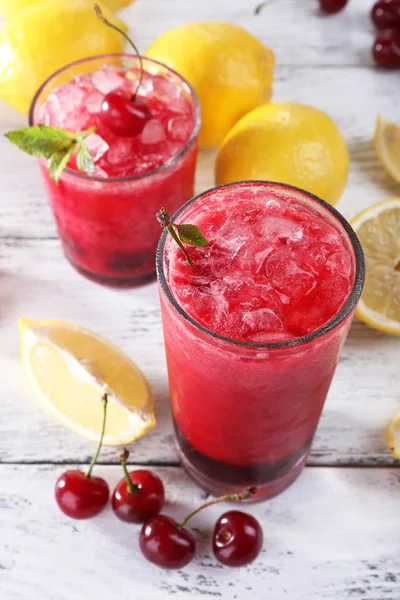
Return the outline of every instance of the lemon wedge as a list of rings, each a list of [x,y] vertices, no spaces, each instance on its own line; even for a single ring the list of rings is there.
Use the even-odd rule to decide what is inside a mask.
[[[355,217],[351,223],[359,238],[364,251],[366,263],[366,279],[364,289],[356,313],[359,318],[369,325],[377,329],[388,333],[400,335],[400,197],[390,199],[376,204],[368,208]]]
[[[398,412],[389,422],[386,428],[386,436],[389,444],[389,448],[391,452],[396,458],[400,459],[400,412]]]
[[[400,183],[400,125],[389,120],[381,116],[378,116],[376,126],[374,140],[374,145],[377,156],[385,170],[396,182]]]
[[[37,321],[21,317],[19,324],[22,342],[21,347],[21,357],[26,374],[37,396],[54,414],[60,421],[80,435],[97,442],[102,428],[102,412],[99,408],[104,391],[108,393],[108,408],[104,444],[109,445],[119,445],[126,444],[140,437],[154,427],[153,397],[151,389],[145,377],[132,360],[118,348],[96,334],[75,324],[55,320]]]

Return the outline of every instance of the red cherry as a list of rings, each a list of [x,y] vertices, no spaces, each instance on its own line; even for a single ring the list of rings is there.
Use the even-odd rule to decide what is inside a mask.
[[[144,127],[151,117],[151,111],[146,101],[138,96],[134,99],[129,91],[119,89],[110,92],[105,96],[102,104],[101,117],[104,124],[115,134],[119,136],[126,137],[137,136],[143,131]]]
[[[218,561],[230,567],[239,567],[250,563],[257,557],[261,550],[263,543],[263,533],[260,525],[254,517],[246,513],[234,509],[223,514],[216,523],[213,536],[213,552]]]
[[[400,68],[400,30],[392,29],[387,29],[382,32],[378,36],[373,47],[373,56],[375,61],[379,66],[390,69]]]
[[[148,470],[136,470],[129,473],[129,477],[132,483],[131,487],[132,491],[129,490],[129,485],[125,477],[117,484],[112,497],[112,508],[117,517],[123,521],[134,523],[140,523],[159,513],[163,506],[164,502],[164,487],[160,478],[155,474]]]
[[[145,522],[140,533],[140,548],[144,556],[151,562],[163,568],[172,569],[180,569],[187,565],[194,557],[196,545],[194,537],[187,529],[180,527],[176,521],[165,515],[157,515]]]
[[[319,0],[321,10],[325,12],[325,13],[332,14],[339,12],[345,7],[348,2],[348,0]]]
[[[374,5],[371,11],[371,18],[373,22],[378,29],[396,28],[400,28],[400,0],[379,0]]]
[[[75,519],[85,519],[93,517],[100,513],[108,501],[109,495],[109,488],[107,482],[102,478],[94,476],[86,476],[85,473],[79,470],[68,470],[59,477],[56,483],[55,494],[56,500],[61,510],[68,516]]]
[[[91,474],[100,452],[105,431],[108,399],[108,394],[104,393],[101,399],[103,406],[103,418],[102,429],[97,449],[86,474],[79,470],[69,470],[59,477],[56,483],[55,492],[56,501],[61,510],[67,515],[72,518],[79,519],[85,519],[93,517],[99,513],[107,503],[109,496],[109,487],[105,480],[99,477],[92,476]]]

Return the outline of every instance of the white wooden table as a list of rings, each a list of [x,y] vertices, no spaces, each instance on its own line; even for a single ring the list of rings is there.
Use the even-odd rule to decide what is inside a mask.
[[[117,522],[109,508],[94,521],[75,522],[62,515],[54,504],[53,491],[56,478],[67,466],[87,463],[95,447],[61,427],[38,403],[25,380],[19,357],[18,317],[57,318],[78,322],[105,336],[124,349],[146,373],[155,391],[157,428],[131,448],[134,463],[153,466],[166,483],[169,514],[182,516],[205,496],[179,467],[173,446],[159,306],[155,283],[129,292],[103,288],[81,278],[64,259],[35,161],[0,138],[1,219],[0,235],[0,600],[144,600],[206,598],[278,600],[399,600],[400,596],[400,469],[385,445],[384,426],[392,414],[400,408],[399,368],[400,340],[376,332],[356,321],[351,329],[304,474],[286,493],[268,502],[250,508],[264,526],[265,544],[261,557],[252,566],[232,571],[217,564],[210,551],[210,530],[222,507],[211,508],[191,521],[199,540],[199,552],[193,563],[180,572],[164,572],[144,561],[138,550],[138,528]],[[316,0],[280,0],[256,17],[252,0],[139,0],[123,14],[143,51],[164,29],[192,20],[228,20],[242,24],[275,50],[277,58],[273,99],[307,102],[327,111],[343,130],[351,151],[351,175],[339,208],[348,218],[370,204],[400,192],[379,166],[372,148],[372,137],[377,113],[398,119],[400,73],[378,71],[369,57],[374,33],[368,15],[372,0],[351,0],[347,10],[334,17],[320,17]],[[113,484],[121,477],[115,449],[103,449],[98,470]],[[197,184],[198,191],[213,185],[213,151],[200,155]],[[0,107],[0,132],[25,124],[24,118],[4,105]]]

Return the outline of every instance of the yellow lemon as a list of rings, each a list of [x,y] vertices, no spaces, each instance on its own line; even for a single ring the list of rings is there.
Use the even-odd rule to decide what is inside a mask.
[[[386,428],[386,436],[389,446],[390,452],[398,459],[400,459],[400,412],[398,412],[389,422]]]
[[[150,386],[138,367],[118,348],[96,334],[75,324],[52,320],[44,321],[36,321],[21,317],[19,324],[22,339],[21,354],[23,365],[27,376],[37,396],[54,414],[62,423],[81,435],[98,442],[102,426],[102,410],[99,409],[104,392],[108,393],[107,421],[104,439],[104,443],[110,445],[126,444],[141,436],[154,427],[153,398]]]
[[[374,328],[388,333],[400,335],[400,197],[381,202],[369,207],[354,218],[351,223],[359,238],[363,248],[366,262],[366,278],[363,292],[356,313],[361,320]]]
[[[35,4],[37,4],[42,0],[0,0],[0,14],[4,15],[7,18],[11,18],[17,13],[26,8],[30,7]],[[135,0],[103,0],[103,4],[111,10],[115,12],[130,5]]]
[[[389,120],[381,116],[378,116],[376,126],[374,140],[374,145],[376,153],[382,165],[390,176],[397,182],[400,183],[400,125]]]
[[[230,23],[218,22],[199,22],[185,24],[165,32],[147,49],[146,55],[172,67],[187,79],[193,86],[199,98],[202,112],[202,123],[199,140],[201,147],[211,147],[219,145],[226,134],[241,117],[254,108],[270,100],[273,75],[274,53],[259,40],[241,27]]]
[[[24,113],[28,112],[31,101],[36,91],[43,81],[58,69],[72,61],[95,55],[123,51],[124,41],[120,34],[101,23],[94,13],[93,0],[43,0],[17,14],[0,32],[0,97],[13,107]],[[100,2],[100,7],[107,18],[116,20],[111,11]],[[125,28],[124,23],[118,22],[121,27]]]
[[[256,108],[241,119],[225,137],[218,154],[216,164],[216,183],[221,184],[242,180],[257,179],[270,180],[297,186],[320,197],[333,205],[337,203],[346,184],[349,167],[349,156],[346,143],[335,123],[323,112],[310,106],[286,102],[269,104]]]

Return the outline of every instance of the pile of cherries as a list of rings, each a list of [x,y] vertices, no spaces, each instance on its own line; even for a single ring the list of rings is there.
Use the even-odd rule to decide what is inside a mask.
[[[223,501],[242,501],[250,498],[257,492],[256,488],[210,500],[193,511],[179,523],[167,515],[159,514],[164,504],[165,495],[163,483],[157,475],[149,470],[141,469],[128,472],[126,462],[130,453],[125,449],[119,457],[125,475],[114,489],[111,501],[113,512],[120,520],[130,523],[143,523],[139,538],[140,549],[146,559],[162,568],[177,569],[184,567],[193,559],[196,549],[196,542],[194,536],[185,526],[191,517],[207,506]],[[104,436],[107,406],[107,393],[102,398],[104,407],[103,428],[98,447],[86,474],[79,470],[69,470],[63,473],[56,482],[55,495],[58,506],[68,516],[75,519],[86,519],[94,517],[101,512],[108,502],[110,494],[109,486],[103,478],[92,475],[92,471],[98,457]],[[263,542],[263,534],[260,524],[253,516],[238,510],[230,510],[219,517],[215,525],[212,540],[213,552],[217,560],[227,566],[236,567],[248,564],[259,555]]]
[[[371,12],[371,19],[379,31],[379,33],[373,45],[373,56],[375,61],[379,66],[390,69],[400,68],[400,0],[378,0],[373,6]],[[349,0],[319,0],[321,9],[325,12],[331,14],[341,11],[347,4]]]

